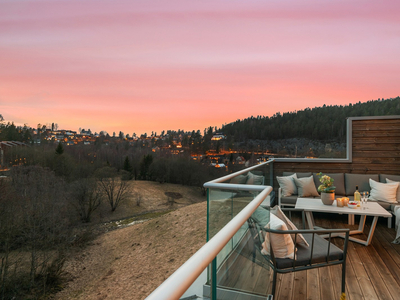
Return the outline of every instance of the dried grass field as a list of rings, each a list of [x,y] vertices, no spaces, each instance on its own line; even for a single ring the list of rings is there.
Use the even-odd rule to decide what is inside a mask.
[[[54,299],[143,299],[148,295],[206,242],[206,197],[202,196],[198,188],[171,184],[162,184],[144,181],[134,181],[132,187],[132,197],[124,203],[112,214],[104,207],[93,216],[93,222],[109,225],[101,227],[105,231],[84,248],[68,258],[65,269],[70,280],[66,284],[63,290],[54,295]],[[129,217],[138,215],[144,217],[151,216],[149,220],[129,226],[125,225],[118,228],[115,222],[108,222],[122,219],[131,221]],[[178,192],[182,197],[168,203],[168,195],[176,196]],[[137,207],[136,198],[141,196],[141,204]],[[117,224],[127,224],[127,222],[120,222]],[[154,213],[145,214],[150,211]]]

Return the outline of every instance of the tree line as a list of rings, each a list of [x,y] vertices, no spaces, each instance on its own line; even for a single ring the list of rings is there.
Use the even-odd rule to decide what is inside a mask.
[[[278,112],[271,117],[265,116],[250,117],[243,120],[238,120],[232,123],[224,125],[220,129],[228,138],[230,142],[241,142],[251,140],[276,140],[298,138],[304,138],[312,140],[328,141],[345,142],[346,134],[346,117],[369,116],[400,115],[400,96],[392,99],[383,99],[373,100],[362,103],[350,104],[345,106],[339,105],[325,106],[312,108],[307,108],[303,110],[283,113]]]

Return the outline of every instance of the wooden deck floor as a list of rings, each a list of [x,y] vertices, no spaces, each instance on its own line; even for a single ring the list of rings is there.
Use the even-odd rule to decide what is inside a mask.
[[[380,217],[371,245],[365,246],[349,241],[346,275],[346,299],[354,300],[365,299],[391,299],[396,300],[400,299],[400,245],[391,244],[395,237],[395,229],[387,229],[387,220]],[[319,299],[323,300],[340,299],[341,279],[341,265],[286,274],[278,274],[276,299],[283,300]],[[246,290],[251,285],[254,292],[265,294],[265,290],[269,285],[265,282],[271,279],[263,270],[239,267],[240,275],[219,279],[220,283],[237,280],[235,287],[243,281],[242,285],[247,285]],[[356,229],[358,225],[348,226],[346,215],[334,215],[334,220],[331,214],[315,214],[316,225],[327,228],[347,228]],[[342,248],[344,239],[334,237],[333,242]],[[292,219],[297,226],[301,223],[299,216],[294,214]],[[368,231],[373,218],[367,218],[365,232]],[[245,257],[234,260],[239,264],[243,264]],[[359,235],[358,238],[366,238],[366,235]],[[242,279],[239,283],[239,278],[247,278],[247,282]],[[356,225],[358,218],[356,216]]]

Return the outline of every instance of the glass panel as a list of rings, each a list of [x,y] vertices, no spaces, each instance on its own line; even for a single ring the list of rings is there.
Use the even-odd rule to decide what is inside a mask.
[[[218,290],[217,295],[217,299],[232,299],[238,292],[251,294],[253,299],[264,299],[268,294],[270,270],[266,260],[255,250],[246,221],[216,257],[216,268],[217,272],[216,277]],[[217,233],[259,194],[262,191],[252,191],[246,190],[246,182],[242,183],[238,183],[238,181],[243,182],[244,177],[248,178],[253,176],[253,182],[248,184],[259,185],[269,185],[272,178],[272,167],[268,164],[241,175],[237,176],[230,180],[223,182],[234,184],[243,184],[243,189],[208,189],[208,239],[210,239]],[[262,218],[266,225],[269,221],[269,208],[264,208],[259,206],[253,215],[258,218]],[[208,274],[209,284],[211,284],[211,267],[209,267]],[[259,176],[255,178],[254,175]]]

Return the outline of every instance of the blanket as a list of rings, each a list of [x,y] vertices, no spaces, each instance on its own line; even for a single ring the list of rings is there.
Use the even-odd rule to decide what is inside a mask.
[[[395,223],[396,237],[394,241],[392,243],[396,244],[400,244],[400,206],[396,206],[394,209],[395,221],[396,219]]]

